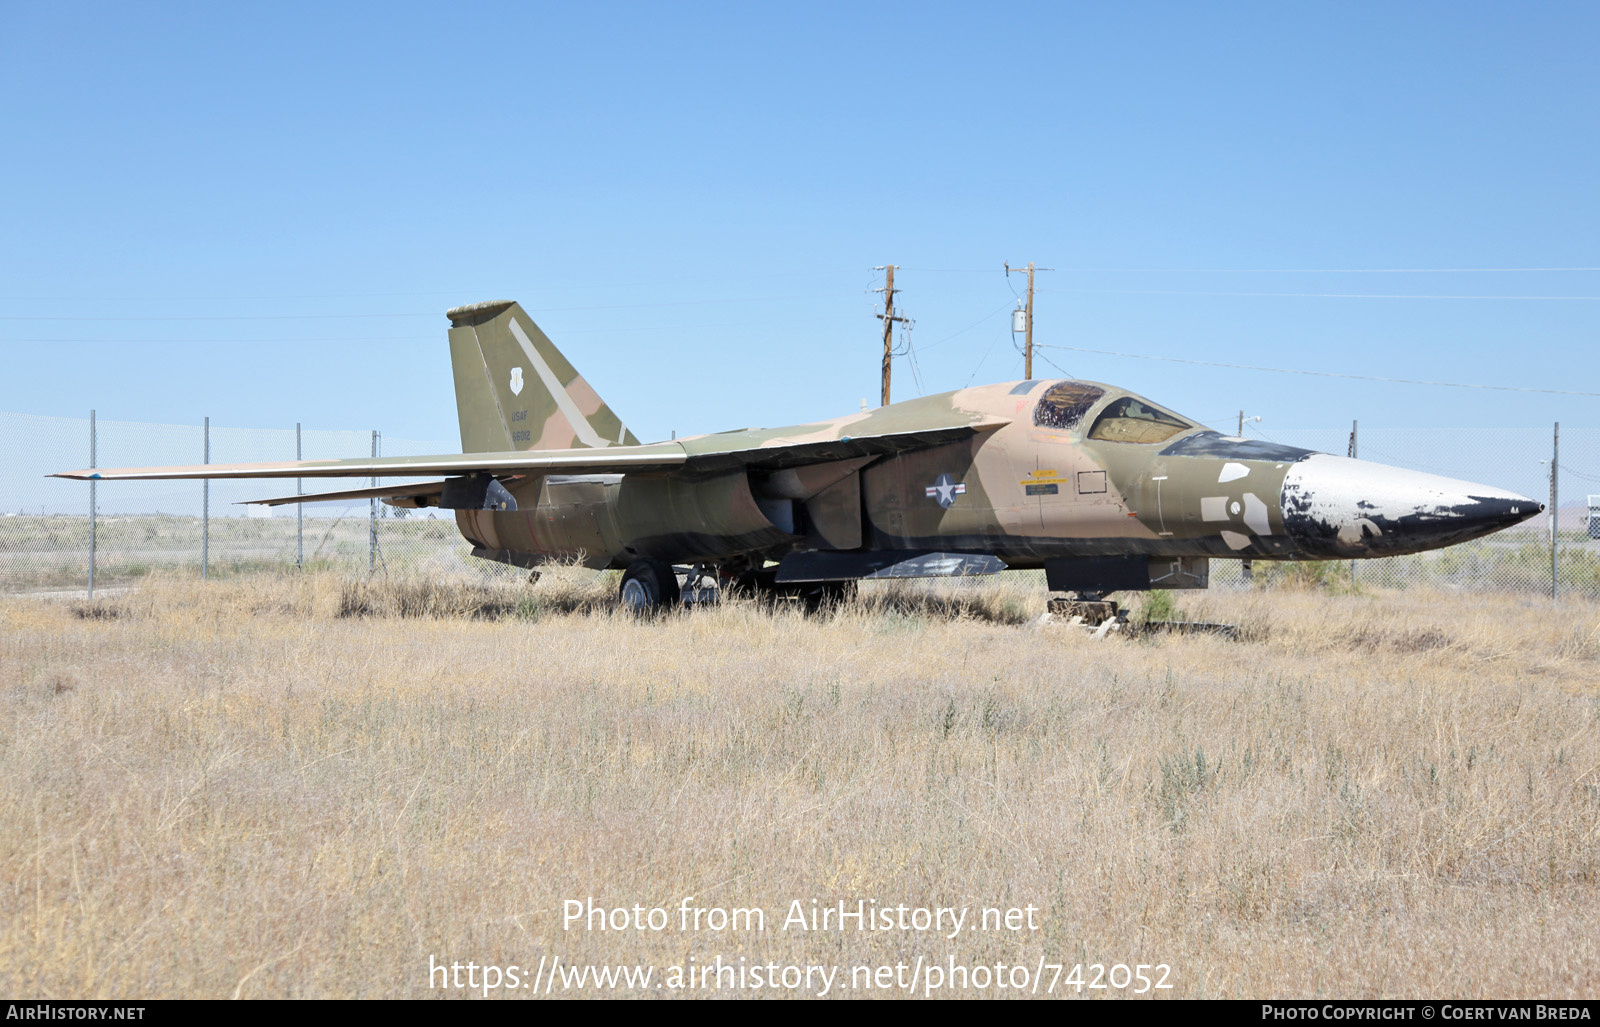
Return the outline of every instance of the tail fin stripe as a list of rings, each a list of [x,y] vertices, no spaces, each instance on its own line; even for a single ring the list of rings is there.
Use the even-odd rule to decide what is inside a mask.
[[[558,408],[571,425],[577,438],[588,446],[602,448],[611,444],[600,437],[587,418],[579,409],[547,363],[536,351],[523,328],[514,317],[509,320],[510,330],[542,382],[556,403]]]

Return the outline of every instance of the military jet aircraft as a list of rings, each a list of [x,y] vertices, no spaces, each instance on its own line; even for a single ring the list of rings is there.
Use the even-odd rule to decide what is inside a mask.
[[[554,559],[623,570],[619,599],[631,607],[652,608],[679,601],[678,564],[754,590],[821,598],[863,578],[950,576],[1043,567],[1049,588],[1093,601],[1115,591],[1207,587],[1210,559],[1295,560],[1370,558],[1420,552],[1487,535],[1540,513],[1543,505],[1502,489],[1217,432],[1122,388],[1083,380],[1030,380],[964,388],[805,425],[732,431],[642,445],[516,302],[486,302],[451,309],[449,335],[463,452],[449,455],[73,471],[59,477],[89,480],[440,477],[435,481],[259,500],[266,505],[375,498],[397,507],[451,509],[475,556],[531,569]]]

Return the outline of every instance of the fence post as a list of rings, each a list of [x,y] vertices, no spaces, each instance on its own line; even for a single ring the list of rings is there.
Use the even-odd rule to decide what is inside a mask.
[[[1348,445],[1348,456],[1353,459],[1357,458],[1358,450],[1358,421],[1353,419]],[[1352,592],[1355,588],[1357,583],[1357,560],[1351,559],[1351,576]]]
[[[1551,544],[1551,570],[1552,574],[1551,589],[1552,603],[1558,602],[1558,569],[1559,523],[1558,464],[1559,452],[1559,422],[1555,422],[1554,427],[1550,478]]]
[[[90,485],[90,531],[87,598],[93,599],[96,562],[97,526],[97,482],[91,478]],[[96,411],[92,409],[89,423],[90,461],[89,465],[91,469],[97,467],[97,440]]]
[[[202,550],[202,580],[208,580],[209,516],[209,479],[203,479]],[[205,416],[203,429],[204,451],[203,464],[210,464],[209,416]]]
[[[303,517],[304,503],[296,503],[297,521],[297,569],[303,570]],[[297,422],[296,429],[296,462],[303,461],[302,450],[302,437],[301,424]],[[296,482],[297,495],[303,495],[303,479],[297,477]]]
[[[376,522],[377,514],[377,498],[369,498],[369,574],[375,573],[376,564],[377,532]],[[379,445],[378,441],[379,437],[377,430],[373,430],[371,434],[371,455],[374,460],[378,457]],[[371,481],[371,488],[377,488],[377,476],[372,476]]]

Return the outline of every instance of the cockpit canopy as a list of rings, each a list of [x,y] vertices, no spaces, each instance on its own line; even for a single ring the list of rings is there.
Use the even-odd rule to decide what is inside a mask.
[[[1163,441],[1197,426],[1136,396],[1125,396],[1109,404],[1096,419],[1087,437],[1100,440],[1149,444]]]
[[[1111,400],[1096,416],[1086,434],[1087,439],[1142,444],[1158,443],[1199,426],[1138,396],[1125,394]],[[1033,423],[1039,427],[1063,431],[1077,430],[1086,416],[1106,397],[1106,388],[1090,383],[1074,380],[1065,380],[1052,385],[1036,403]]]
[[[1072,430],[1077,428],[1083,417],[1105,394],[1104,388],[1085,382],[1069,380],[1052,385],[1037,402],[1034,417],[1035,426],[1060,430]]]

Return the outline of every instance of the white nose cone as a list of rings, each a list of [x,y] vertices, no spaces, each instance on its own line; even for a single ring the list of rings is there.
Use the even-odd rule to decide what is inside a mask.
[[[1537,515],[1544,506],[1530,499],[1495,487],[1343,457],[1317,453],[1293,465],[1285,478],[1281,499],[1286,530],[1307,555],[1330,557],[1390,556],[1435,549],[1488,534]]]

